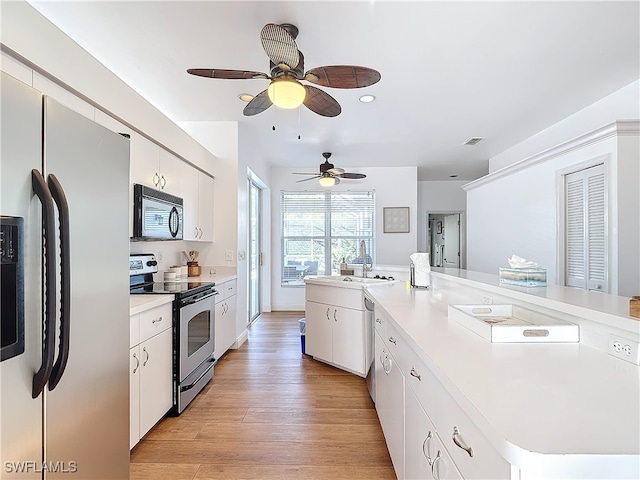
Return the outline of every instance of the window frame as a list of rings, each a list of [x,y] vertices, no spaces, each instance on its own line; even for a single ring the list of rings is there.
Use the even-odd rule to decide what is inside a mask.
[[[323,241],[325,271],[323,273],[317,272],[317,276],[331,276],[332,256],[332,249],[335,241],[344,240],[367,241],[368,245],[367,256],[373,260],[375,256],[376,219],[375,194],[375,190],[349,191],[289,191],[281,190],[280,195],[280,224],[281,228],[280,287],[297,287],[304,286],[303,276],[296,280],[285,280],[285,262],[286,252],[285,246],[287,241]],[[285,236],[285,222],[284,199],[286,195],[314,195],[324,195],[324,235],[294,236]],[[360,196],[366,194],[371,196],[371,235],[332,235],[332,219],[336,212],[332,208],[332,196],[347,196],[351,194]]]

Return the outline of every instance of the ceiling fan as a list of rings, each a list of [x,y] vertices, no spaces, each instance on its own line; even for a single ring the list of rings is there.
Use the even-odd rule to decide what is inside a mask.
[[[302,85],[300,81],[306,81],[320,86],[347,89],[359,88],[369,86],[379,81],[381,77],[379,71],[366,67],[347,65],[323,66],[304,72],[304,55],[298,50],[295,40],[298,34],[298,28],[290,24],[277,24],[269,23],[263,27],[260,36],[263,48],[270,60],[270,75],[261,72],[237,70],[193,68],[186,71],[190,74],[209,78],[226,79],[264,79],[272,81],[267,89],[256,95],[245,107],[242,113],[246,116],[252,116],[263,112],[273,104],[282,108],[296,108],[302,104],[317,114],[327,117],[335,117],[341,113],[341,106],[335,99],[322,90],[311,85]]]
[[[333,155],[329,152],[325,152],[321,154],[325,159],[324,163],[320,164],[319,174],[309,173],[302,173],[294,172],[293,175],[312,175],[311,177],[299,180],[295,183],[318,179],[321,186],[329,187],[340,183],[341,179],[361,179],[366,178],[365,174],[345,172],[345,170],[341,168],[337,168],[331,163],[329,163],[329,158]]]

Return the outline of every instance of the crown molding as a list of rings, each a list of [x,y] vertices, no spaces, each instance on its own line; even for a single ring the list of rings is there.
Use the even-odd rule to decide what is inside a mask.
[[[591,145],[613,137],[622,136],[640,136],[640,120],[618,120],[590,132],[579,136],[529,157],[497,170],[462,186],[465,192],[523,170],[565,154]]]

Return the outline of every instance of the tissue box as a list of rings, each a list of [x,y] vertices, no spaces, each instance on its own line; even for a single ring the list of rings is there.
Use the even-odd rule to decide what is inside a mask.
[[[546,269],[538,268],[520,268],[500,267],[499,270],[500,283],[503,284],[513,285],[527,287],[547,286],[546,273]]]

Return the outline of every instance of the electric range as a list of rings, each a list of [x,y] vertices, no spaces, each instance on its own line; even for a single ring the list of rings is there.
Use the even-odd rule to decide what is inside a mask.
[[[217,362],[213,355],[215,332],[215,295],[219,294],[215,289],[215,283],[198,281],[153,282],[153,274],[158,272],[156,257],[151,254],[130,255],[130,294],[173,294],[175,298],[173,304],[173,335],[174,363],[173,367],[174,393],[172,414],[179,415],[212,378],[214,373],[214,366]]]

